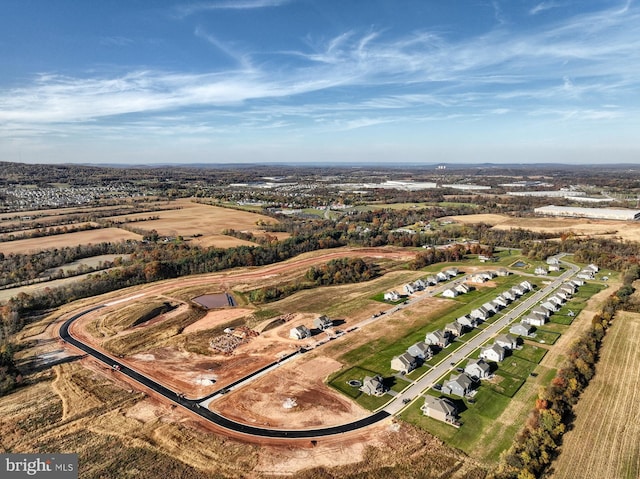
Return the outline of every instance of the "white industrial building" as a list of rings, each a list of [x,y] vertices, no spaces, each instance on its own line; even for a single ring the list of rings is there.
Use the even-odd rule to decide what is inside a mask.
[[[554,216],[591,218],[596,219],[625,220],[625,221],[640,220],[640,210],[623,209],[601,208],[571,207],[550,205],[550,206],[535,208],[534,212],[538,214]]]
[[[525,196],[548,197],[573,197],[586,196],[586,193],[577,191],[563,190],[553,190],[549,191],[537,191],[507,192],[508,195],[515,196]]]

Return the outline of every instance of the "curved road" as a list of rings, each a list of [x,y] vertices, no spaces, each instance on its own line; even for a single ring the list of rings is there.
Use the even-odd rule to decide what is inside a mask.
[[[260,437],[298,439],[323,437],[353,431],[371,425],[398,413],[406,406],[406,401],[415,401],[426,388],[430,387],[436,379],[446,372],[441,369],[444,365],[454,354],[449,355],[432,371],[426,374],[388,403],[385,408],[369,416],[350,423],[324,428],[304,430],[291,430],[262,428],[236,422],[217,414],[205,407],[200,406],[204,400],[221,392],[219,391],[204,398],[192,400],[176,393],[148,377],[73,337],[69,330],[72,323],[81,317],[94,311],[104,308],[107,305],[97,305],[74,315],[62,324],[59,334],[63,340],[92,356],[97,360],[118,371],[176,404],[219,426],[232,431]],[[570,263],[564,263],[571,267],[553,282],[541,290],[514,311],[499,322],[501,327],[509,323],[534,302],[550,294],[565,280],[575,273],[578,268]],[[498,333],[492,328],[473,338],[473,348],[462,348],[468,354],[491,336]],[[462,350],[455,353],[455,362],[462,360]],[[269,365],[252,375],[256,375],[273,366]]]
[[[107,365],[116,369],[123,374],[179,405],[189,410],[203,418],[219,426],[233,431],[260,437],[299,439],[302,438],[313,438],[338,434],[356,430],[380,421],[390,416],[387,412],[381,411],[357,421],[341,425],[324,428],[308,430],[287,430],[262,428],[236,422],[215,413],[208,409],[200,407],[201,399],[191,400],[184,398],[150,378],[123,364],[73,337],[69,331],[70,325],[79,318],[89,313],[105,307],[105,305],[98,305],[76,314],[62,324],[59,335],[62,339]]]

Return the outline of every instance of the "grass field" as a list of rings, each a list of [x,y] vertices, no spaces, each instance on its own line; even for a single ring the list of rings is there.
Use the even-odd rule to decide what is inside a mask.
[[[636,367],[640,360],[640,348],[637,339],[640,335],[640,314],[622,312],[617,314],[615,321],[605,340],[594,378],[583,394],[575,409],[576,418],[573,429],[564,435],[562,451],[554,464],[554,479],[580,479],[603,478],[636,479],[640,476],[640,413],[637,408],[638,394],[640,390],[640,369]]]

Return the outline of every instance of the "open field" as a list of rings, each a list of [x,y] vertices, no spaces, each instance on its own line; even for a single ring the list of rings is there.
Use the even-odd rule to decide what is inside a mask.
[[[637,339],[640,335],[640,314],[619,312],[604,341],[600,359],[596,368],[596,375],[583,394],[575,409],[576,419],[573,428],[564,435],[562,450],[554,465],[553,477],[559,479],[575,479],[606,478],[634,479],[640,476],[640,412],[636,406],[640,396],[640,370],[636,367],[640,359],[640,348]]]
[[[278,223],[275,219],[255,213],[191,202],[187,199],[182,199],[174,202],[175,209],[126,215],[108,218],[117,221],[141,219],[133,226],[148,231],[155,230],[162,236],[178,237],[176,236],[194,237],[193,242],[203,246],[228,247],[242,245],[253,245],[249,242],[220,234],[224,229],[234,229],[238,231],[247,231],[257,235],[263,235],[264,231],[258,226],[258,222],[269,224]],[[151,216],[158,217],[158,219],[144,220]]]
[[[126,240],[139,240],[143,238],[140,235],[116,228],[105,228],[94,230],[84,231],[52,236],[48,236],[36,238],[24,239],[0,243],[0,252],[5,254],[18,253],[30,253],[45,249],[67,247],[71,247],[90,243],[115,242]]]
[[[514,218],[506,215],[494,214],[479,214],[475,215],[452,216],[447,218],[455,221],[467,224],[484,222],[491,225],[497,229],[504,229],[521,228],[539,232],[557,233],[559,238],[562,234],[572,233],[578,235],[613,237],[619,237],[625,240],[640,242],[640,222],[608,220],[573,218],[536,217],[532,218]]]

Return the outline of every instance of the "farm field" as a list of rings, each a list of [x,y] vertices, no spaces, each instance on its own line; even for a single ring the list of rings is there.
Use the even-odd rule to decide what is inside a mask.
[[[575,409],[576,418],[573,428],[564,435],[562,450],[554,465],[554,473],[552,477],[558,479],[572,479],[609,478],[632,479],[640,477],[640,415],[637,406],[640,384],[640,373],[636,366],[640,360],[640,347],[637,340],[640,334],[640,314],[620,312],[605,339],[595,376],[583,394]]]
[[[116,242],[126,240],[139,240],[143,238],[140,235],[117,228],[104,228],[102,229],[84,231],[52,236],[24,239],[0,243],[0,252],[6,254],[30,253],[41,250],[53,248],[72,247],[85,244],[107,242]]]
[[[187,199],[181,199],[174,202],[175,209],[125,215],[108,218],[115,221],[130,220],[141,220],[134,223],[135,227],[148,231],[155,230],[162,236],[182,237],[192,237],[194,243],[205,246],[228,247],[242,245],[253,245],[253,243],[221,234],[224,229],[234,229],[238,231],[249,231],[259,236],[264,234],[256,222],[277,223],[275,219],[255,213],[191,202]],[[145,220],[151,216],[158,217],[158,219]]]
[[[451,220],[467,224],[482,222],[492,225],[495,229],[504,229],[521,228],[539,232],[557,233],[558,237],[571,232],[577,235],[594,235],[606,237],[619,237],[625,240],[640,242],[640,226],[639,222],[624,221],[570,218],[539,217],[531,218],[515,218],[498,214],[479,214],[477,215],[464,215],[447,217]]]

